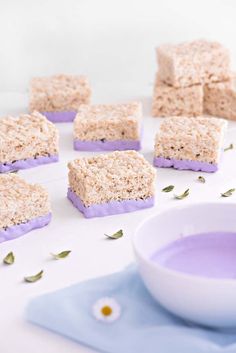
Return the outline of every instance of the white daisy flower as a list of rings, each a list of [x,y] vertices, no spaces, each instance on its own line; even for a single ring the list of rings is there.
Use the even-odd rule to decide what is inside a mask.
[[[117,320],[120,316],[121,310],[120,306],[116,300],[114,298],[110,297],[105,297],[98,300],[97,300],[93,306],[93,314],[96,319],[101,321],[108,322],[112,322]]]

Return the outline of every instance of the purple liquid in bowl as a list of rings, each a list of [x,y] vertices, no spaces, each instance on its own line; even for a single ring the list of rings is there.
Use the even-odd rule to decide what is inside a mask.
[[[151,257],[151,261],[166,268],[187,274],[209,278],[230,279],[236,278],[236,233],[230,232],[214,232],[210,233],[198,234],[183,237],[171,243],[155,252]]]

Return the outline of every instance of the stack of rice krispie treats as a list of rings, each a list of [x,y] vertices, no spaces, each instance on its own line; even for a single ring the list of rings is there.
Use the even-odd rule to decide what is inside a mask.
[[[216,42],[211,42],[203,40],[195,40],[197,41],[183,43],[178,45],[163,45],[157,48],[158,74],[157,72],[154,88],[152,110],[152,115],[157,117],[176,116],[197,116],[202,115],[205,109],[212,115],[217,115],[216,110],[212,108],[213,102],[211,101],[216,101],[216,96],[219,97],[219,92],[217,93],[212,89],[218,87],[218,82],[226,82],[230,81],[231,74],[230,69],[230,58],[229,51],[220,44]],[[225,98],[224,108],[232,104]],[[228,97],[233,95],[228,92]]]

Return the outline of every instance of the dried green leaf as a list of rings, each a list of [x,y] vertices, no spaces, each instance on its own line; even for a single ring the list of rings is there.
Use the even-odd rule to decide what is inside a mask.
[[[35,275],[24,277],[25,282],[32,283],[33,283],[41,279],[43,275],[43,272],[45,271],[42,270]]]
[[[166,192],[166,193],[170,192],[174,189],[174,185],[170,185],[162,189],[162,192]]]
[[[203,176],[199,176],[198,179],[199,182],[204,183],[206,182],[205,178]]]
[[[10,265],[14,263],[15,259],[15,257],[13,253],[14,252],[9,252],[4,258],[3,260],[4,264]]]
[[[181,200],[185,198],[189,195],[189,189],[186,189],[182,194],[178,195],[174,195],[175,199]]]
[[[63,251],[57,254],[52,254],[54,253],[50,254],[55,258],[53,259],[57,259],[57,260],[66,258],[71,252],[71,250],[66,250],[64,251]]]
[[[235,191],[235,188],[233,188],[226,191],[227,192],[221,193],[222,198],[223,197],[227,197],[232,196],[232,195]]]
[[[234,149],[234,145],[231,143],[229,146],[224,149],[224,152],[230,150]]]
[[[118,239],[122,237],[123,237],[123,230],[120,230],[115,233],[111,235],[105,234],[104,235],[110,239]]]

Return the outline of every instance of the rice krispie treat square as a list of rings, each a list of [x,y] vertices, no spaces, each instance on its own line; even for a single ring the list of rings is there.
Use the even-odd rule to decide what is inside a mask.
[[[181,87],[177,88],[163,83],[160,79],[159,74],[157,74],[155,83],[154,88],[152,106],[152,115],[155,117],[182,116],[197,116],[202,114],[203,110],[203,85],[194,85],[187,87]]]
[[[152,207],[154,203],[154,191],[155,171],[153,167],[146,161],[142,155],[135,151],[116,151],[108,154],[103,154],[88,158],[84,157],[73,161],[68,164],[69,172],[69,182],[68,197],[71,202],[83,213],[86,218],[97,217],[134,211],[143,208]]]
[[[48,224],[51,219],[51,210],[48,192],[41,186],[37,184],[30,184],[26,182],[17,175],[11,173],[9,174],[0,175],[0,242],[10,240],[18,237],[36,228],[40,228]]]
[[[188,169],[196,171],[213,172],[217,171],[223,144],[224,133],[228,123],[223,119],[211,117],[171,117],[163,120],[160,126],[159,132],[157,133],[155,142],[154,161],[154,165],[157,167],[173,167],[176,169]]]
[[[91,89],[86,77],[82,76],[68,75],[61,75],[63,74],[49,77],[36,77],[31,80],[30,87],[30,95],[29,110],[32,111],[36,110],[42,113],[52,122],[69,122],[74,120],[78,109],[81,104],[89,104],[91,96]]]
[[[58,131],[53,123],[49,122],[44,116],[37,112],[33,112],[32,114],[22,114],[17,117],[8,116],[0,119],[0,173],[12,171],[34,167],[39,165],[58,161],[58,152],[59,148],[58,143],[59,136]]]
[[[192,42],[186,42],[176,45],[163,45],[157,48],[157,57],[159,68],[160,79],[166,83],[178,87],[184,87],[196,84],[204,84],[223,80],[227,80],[230,75],[230,58],[229,51],[217,42],[212,42],[204,40],[197,40]]]
[[[109,151],[116,150],[128,150],[133,149],[138,151],[141,147],[141,131],[142,105],[138,101],[125,104],[87,105],[81,105],[74,121],[74,150],[91,151],[100,151],[105,150]]]
[[[236,96],[235,81],[235,77],[230,80],[223,82],[209,84],[204,86],[204,112],[207,114],[216,116],[224,118],[231,120],[236,120]]]

